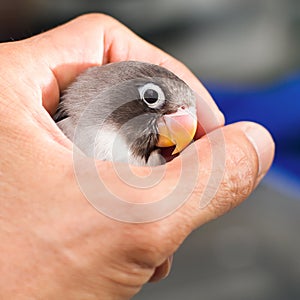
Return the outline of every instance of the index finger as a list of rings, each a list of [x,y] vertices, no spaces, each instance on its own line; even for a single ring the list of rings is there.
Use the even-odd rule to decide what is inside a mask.
[[[185,65],[163,51],[142,39],[116,20],[108,16],[100,14],[88,14],[80,17],[68,23],[30,39],[37,62],[47,62],[47,66],[52,70],[52,74],[59,90],[63,90],[71,82],[86,68],[93,65],[101,65],[106,63],[133,60],[148,62],[162,66],[170,70],[187,83],[200,97],[204,101],[198,101],[198,111],[203,111],[208,108],[212,111],[214,118],[209,118],[206,123],[208,132],[224,124],[224,117],[209,94],[200,82]],[[50,111],[55,110],[58,100],[57,93],[47,93],[47,97],[43,97],[44,106]]]

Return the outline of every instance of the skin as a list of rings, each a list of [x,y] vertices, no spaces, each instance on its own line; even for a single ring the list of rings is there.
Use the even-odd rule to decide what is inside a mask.
[[[274,153],[274,143],[266,130],[257,124],[244,122],[223,127],[224,119],[208,93],[194,75],[182,64],[167,54],[144,41],[114,19],[99,13],[80,17],[60,27],[23,41],[0,44],[1,67],[0,76],[0,230],[0,299],[130,299],[146,282],[160,280],[166,276],[171,265],[169,258],[192,231],[209,221],[225,213],[243,201],[254,189],[270,167]],[[124,60],[137,60],[150,62],[164,66],[188,83],[206,101],[198,104],[200,112],[209,108],[216,118],[206,120],[204,115],[198,116],[203,118],[203,126],[198,128],[197,137],[201,137],[194,145],[200,162],[199,173],[194,191],[180,209],[160,221],[138,224],[119,222],[101,214],[90,205],[81,192],[74,174],[71,142],[63,135],[49,115],[55,112],[61,91],[82,71],[89,66]],[[215,192],[207,205],[200,210],[199,202],[204,192],[209,177],[213,171],[211,165],[213,158],[210,148],[212,140],[217,144],[220,132],[224,140],[225,150],[225,164],[221,170],[221,182],[211,187]],[[139,194],[131,187],[117,179],[111,164],[107,162],[98,162],[97,167],[105,172],[104,179],[118,190],[123,191],[131,202],[152,201],[152,195],[142,190]],[[180,160],[176,159],[167,164],[166,175],[156,190],[155,196],[166,193],[175,185],[180,167]],[[188,147],[184,152],[187,158],[187,163],[192,165],[196,158]],[[135,172],[144,175],[150,170],[146,168],[134,168]]]

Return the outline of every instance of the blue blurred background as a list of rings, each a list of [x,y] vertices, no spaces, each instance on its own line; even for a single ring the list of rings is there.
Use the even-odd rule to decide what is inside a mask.
[[[125,0],[88,0],[11,0],[0,2],[0,41],[11,41],[27,37],[62,23],[82,13],[96,11],[107,13],[117,18],[143,37],[162,48],[185,63],[205,84],[226,116],[227,123],[243,120],[256,121],[266,126],[272,133],[277,144],[275,163],[270,173],[250,199],[234,211],[194,232],[175,256],[173,270],[168,278],[160,283],[147,285],[135,299],[173,299],[238,300],[243,299],[280,300],[284,299],[295,300],[300,299],[300,88],[300,0],[294,0]]]

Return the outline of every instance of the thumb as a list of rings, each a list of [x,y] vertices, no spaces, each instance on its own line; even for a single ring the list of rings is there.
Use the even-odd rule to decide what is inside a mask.
[[[191,230],[229,211],[248,197],[256,187],[269,169],[273,161],[275,148],[273,140],[269,132],[263,127],[255,123],[247,122],[239,122],[216,130],[205,136],[194,144],[199,164],[198,169],[198,178],[193,191],[189,199],[186,203],[178,212],[184,219],[178,218],[179,223],[190,219],[191,225]],[[195,162],[193,149],[188,148],[184,154],[191,167]]]

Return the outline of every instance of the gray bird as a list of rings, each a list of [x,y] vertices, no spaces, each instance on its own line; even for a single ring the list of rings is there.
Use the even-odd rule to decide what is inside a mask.
[[[195,95],[188,85],[171,72],[159,66],[147,63],[132,61],[107,64],[102,66],[91,67],[77,77],[75,81],[64,91],[54,118],[57,124],[67,137],[73,141],[86,155],[97,159],[124,162],[136,165],[162,165],[165,161],[161,154],[162,148],[173,147],[172,155],[179,153],[192,141],[197,127]]]

